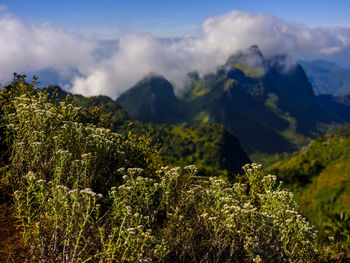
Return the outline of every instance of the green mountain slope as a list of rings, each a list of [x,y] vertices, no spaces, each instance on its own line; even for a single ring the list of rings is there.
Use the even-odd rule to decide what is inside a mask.
[[[307,146],[287,160],[280,161],[269,167],[269,171],[279,176],[282,180],[286,182],[298,192],[298,196],[303,213],[314,223],[321,227],[331,224],[333,215],[344,213],[350,213],[350,209],[349,205],[350,201],[350,126],[342,126],[337,128],[333,131],[314,140]]]
[[[264,94],[264,88],[260,79],[256,80],[245,76],[243,72],[237,69],[232,69],[226,72],[220,70],[214,75],[205,77],[199,81],[192,87],[189,87],[183,95],[183,99],[191,98],[191,102],[192,107],[195,111],[194,118],[189,122],[197,122],[199,116],[207,116],[210,122],[220,123],[236,135],[249,153],[257,151],[273,152],[287,150],[291,150],[292,146],[288,141],[278,134],[278,130],[282,131],[288,127],[288,122],[276,115],[273,110],[265,106],[263,94]],[[195,96],[193,87],[198,88],[207,89],[207,86],[211,88],[208,92]]]
[[[205,175],[223,174],[242,173],[241,167],[250,162],[249,158],[241,146],[237,138],[227,131],[223,126],[216,124],[206,124],[182,125],[172,126],[164,124],[160,125],[150,123],[144,124],[137,122],[132,125],[131,131],[138,135],[149,134],[160,147],[160,157],[164,165],[178,165],[183,166],[189,163],[194,164],[198,167],[200,174]],[[122,131],[128,130],[122,127]]]

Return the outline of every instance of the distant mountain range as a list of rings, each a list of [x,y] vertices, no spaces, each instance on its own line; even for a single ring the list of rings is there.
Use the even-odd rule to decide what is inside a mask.
[[[331,97],[327,99],[320,99],[315,96],[311,85],[301,65],[288,66],[288,58],[284,56],[277,56],[270,59],[265,59],[257,47],[253,46],[247,51],[238,53],[230,57],[225,64],[217,68],[216,72],[201,77],[195,72],[190,73],[188,85],[176,96],[172,85],[163,76],[151,75],[147,76],[133,87],[119,97],[117,101],[129,114],[132,119],[144,122],[176,124],[185,123],[194,124],[217,123],[221,124],[238,137],[243,146],[249,154],[264,153],[269,154],[294,151],[301,145],[305,144],[309,139],[321,133],[324,127],[331,124],[350,121],[350,115],[343,113],[340,108],[349,109],[349,105]]]
[[[350,70],[341,67],[331,62],[322,60],[304,61],[297,61],[302,66],[306,73],[309,79],[313,86],[315,94],[350,95]]]

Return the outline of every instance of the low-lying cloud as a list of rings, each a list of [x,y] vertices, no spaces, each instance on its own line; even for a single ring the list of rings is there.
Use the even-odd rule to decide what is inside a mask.
[[[180,88],[188,72],[196,70],[203,73],[214,69],[225,62],[228,57],[239,49],[243,50],[254,44],[258,45],[265,57],[269,57],[283,53],[287,53],[293,57],[314,54],[337,54],[350,51],[350,28],[334,27],[312,28],[302,24],[288,22],[267,14],[255,14],[238,11],[232,11],[223,15],[207,19],[202,23],[200,32],[194,36],[181,38],[174,41],[166,41],[157,39],[149,34],[134,32],[126,32],[113,44],[118,46],[107,50],[111,53],[102,57],[96,57],[96,52],[99,48],[99,42],[77,37],[65,30],[47,24],[37,25],[28,25],[11,14],[3,14],[0,18],[0,79],[4,81],[10,79],[12,72],[37,71],[49,68],[57,70],[62,76],[67,75],[74,71],[79,72],[71,80],[70,88],[72,92],[88,95],[104,94],[114,98],[133,85],[144,76],[152,71],[165,76]]]
[[[23,72],[33,72],[49,68],[57,70],[63,75],[76,68],[84,72],[93,65],[92,53],[95,48],[95,44],[89,41],[77,37],[60,28],[53,27],[49,24],[43,23],[41,25],[27,24],[10,14],[5,14],[0,17],[0,81],[6,81],[11,77],[14,72],[22,73]]]

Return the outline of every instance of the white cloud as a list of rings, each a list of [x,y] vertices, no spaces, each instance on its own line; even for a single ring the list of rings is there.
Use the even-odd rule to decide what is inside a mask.
[[[258,45],[264,55],[268,57],[283,53],[287,53],[293,56],[300,56],[304,54],[329,54],[342,52],[350,48],[350,28],[311,28],[305,25],[287,22],[274,16],[263,14],[255,14],[237,11],[233,11],[221,16],[210,18],[203,22],[200,34],[196,36],[184,38],[178,41],[167,43],[156,40],[149,35],[133,33],[125,34],[120,41],[120,49],[108,60],[96,66],[96,71],[92,70],[91,74],[94,78],[77,78],[73,86],[73,91],[88,94],[96,94],[102,91],[113,97],[128,88],[150,71],[154,71],[165,76],[172,81],[179,87],[184,80],[186,75],[189,71],[198,70],[204,73],[224,63],[229,56],[239,49],[245,49],[254,44]],[[102,69],[105,74],[100,74],[104,79],[105,86],[98,89],[95,85],[97,74]]]
[[[350,28],[311,28],[305,25],[301,24],[287,22],[274,16],[263,14],[254,14],[236,11],[231,12],[221,16],[207,19],[202,26],[203,41],[213,50],[220,50],[220,53],[226,53],[233,49],[242,49],[254,44],[258,45],[262,51],[267,56],[277,55],[275,53],[288,53],[292,55],[308,53],[331,53],[338,52],[350,47]]]
[[[60,28],[53,27],[44,23],[40,25],[26,24],[11,14],[0,15],[0,80],[5,81],[11,78],[13,72],[21,73],[31,71],[37,71],[48,68],[51,68],[61,72],[63,74],[67,73],[73,69],[85,70],[93,64],[92,54],[95,45],[89,41],[76,37]]]
[[[120,37],[119,42],[112,42],[118,47],[109,49],[111,54],[96,59],[97,42],[78,37],[62,29],[43,24],[39,26],[33,25],[27,25],[14,16],[7,14],[0,16],[0,80],[8,79],[13,72],[32,71],[48,68],[54,68],[63,74],[74,69],[80,73],[72,81],[72,91],[86,95],[104,94],[114,97],[124,91],[150,72],[161,74],[180,87],[187,73],[194,70],[206,72],[224,63],[229,56],[239,49],[245,49],[254,44],[258,45],[264,55],[268,57],[283,53],[288,53],[293,56],[300,56],[312,54],[338,54],[350,51],[350,29],[338,27],[326,28],[311,28],[303,24],[291,23],[270,15],[233,11],[226,14],[205,20],[198,35],[174,41],[160,41],[148,34],[132,32],[126,32]]]

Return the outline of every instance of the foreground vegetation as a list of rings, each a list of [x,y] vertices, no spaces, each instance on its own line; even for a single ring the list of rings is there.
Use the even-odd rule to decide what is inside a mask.
[[[292,193],[284,189],[283,184],[274,176],[266,173],[262,166],[257,164],[245,165],[243,175],[231,182],[215,177],[198,176],[196,167],[192,165],[181,167],[161,167],[157,162],[158,151],[149,138],[117,134],[106,128],[105,114],[96,114],[96,110],[78,107],[73,99],[52,100],[52,96],[35,88],[35,80],[31,83],[26,83],[23,76],[16,76],[11,85],[4,88],[0,93],[1,109],[0,113],[2,142],[1,153],[2,158],[1,187],[5,200],[12,202],[28,253],[28,259],[32,262],[314,262],[326,259],[319,250],[317,230],[299,212]]]

